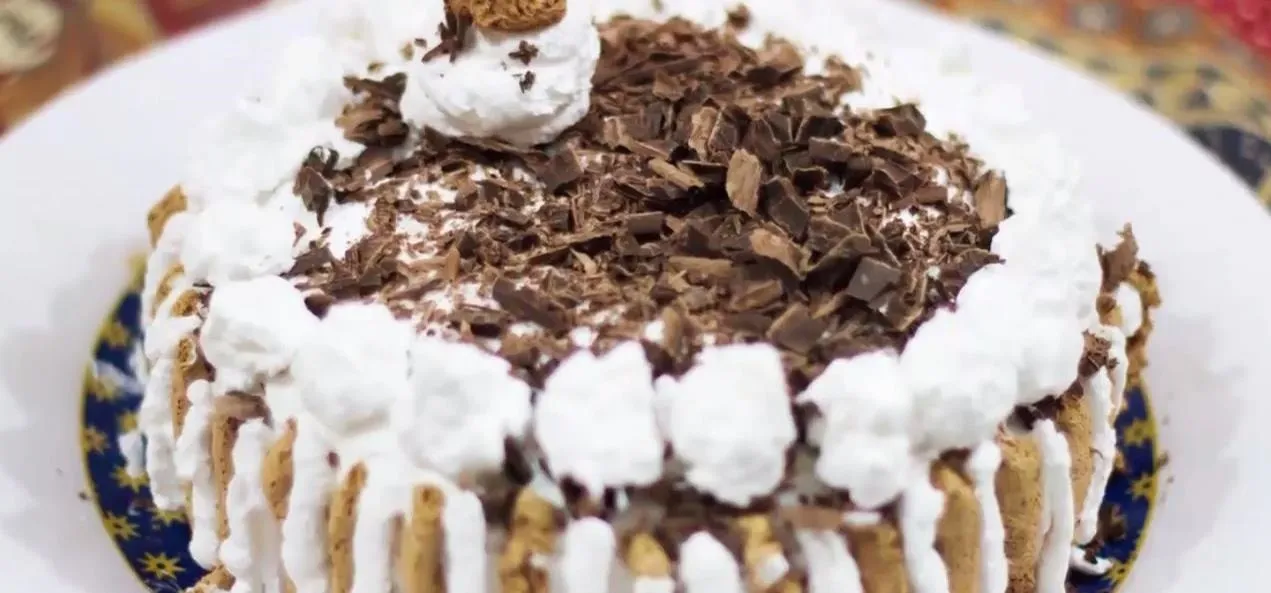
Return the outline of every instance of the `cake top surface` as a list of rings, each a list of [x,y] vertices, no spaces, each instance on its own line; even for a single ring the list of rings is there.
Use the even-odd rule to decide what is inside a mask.
[[[1009,91],[978,81],[954,51],[901,52],[895,69],[841,24],[852,20],[836,2],[808,6],[825,19],[800,19],[777,2],[751,2],[744,14],[695,0],[572,2],[554,25],[524,32],[483,29],[439,2],[387,0],[335,4],[332,30],[291,47],[273,84],[210,126],[184,184],[190,209],[170,220],[150,260],[146,299],[164,301],[146,339],[156,354],[195,325],[218,392],[263,393],[275,417],[305,417],[356,457],[382,449],[449,476],[499,465],[505,439],[535,434],[553,467],[572,465],[579,481],[604,487],[645,481],[665,440],[698,488],[737,506],[772,491],[786,470],[786,450],[809,426],[794,414],[795,401],[816,406],[845,452],[820,478],[877,505],[895,498],[917,460],[990,441],[1013,410],[1067,390],[1077,375],[1102,278],[1090,214],[1065,159]],[[610,425],[622,444],[566,460],[586,443],[542,437]],[[178,282],[207,301],[181,306],[159,296],[163,282]],[[625,398],[600,398],[617,376],[634,380]],[[588,406],[543,406],[548,397],[587,401]],[[606,475],[606,457],[624,460]]]
[[[644,340],[657,373],[684,373],[703,346],[768,341],[784,352],[795,390],[803,387],[831,360],[879,348],[899,347],[937,307],[951,305],[967,277],[998,258],[988,251],[993,230],[1005,215],[1005,184],[1000,175],[983,169],[960,142],[931,136],[920,111],[911,104],[856,114],[839,99],[861,83],[857,71],[833,59],[817,74],[805,74],[803,55],[789,42],[773,38],[755,51],[738,42],[735,30],[706,30],[681,19],[662,23],[626,19],[605,25],[588,116],[550,143],[525,149],[491,138],[450,138],[428,129],[410,146],[400,109],[406,74],[347,80],[355,101],[338,120],[347,137],[369,146],[349,168],[339,169],[336,150],[314,149],[298,172],[293,190],[322,226],[332,205],[362,204],[368,211],[365,234],[336,257],[326,235],[304,241],[288,276],[296,279],[316,313],[344,300],[375,299],[426,333],[477,343],[506,357],[538,387],[562,358],[578,348],[608,349],[625,340]],[[532,88],[537,46],[524,41],[512,59],[528,65],[520,84]]]

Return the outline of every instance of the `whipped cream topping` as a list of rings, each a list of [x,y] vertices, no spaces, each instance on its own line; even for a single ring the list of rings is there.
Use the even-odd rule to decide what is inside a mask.
[[[345,159],[356,157],[363,147],[345,139],[334,121],[352,97],[343,84],[347,61],[324,37],[312,36],[294,40],[285,50],[268,87],[257,89],[253,96],[242,100],[224,115],[209,121],[194,132],[190,165],[181,184],[194,209],[227,201],[262,202],[278,188],[290,185],[296,170],[310,150],[317,145],[336,148]],[[357,68],[367,67],[364,61]]]
[[[185,425],[176,445],[175,460],[177,473],[181,480],[191,485],[190,497],[191,533],[190,553],[193,559],[205,568],[212,568],[217,563],[220,544],[217,531],[217,504],[218,496],[210,462],[211,426],[214,409],[211,385],[207,381],[199,380],[191,383],[187,391],[190,407],[185,420]]]
[[[172,313],[173,306],[191,286],[186,277],[180,276],[173,282],[172,289],[160,305],[147,331],[144,347],[145,354],[153,365],[162,360],[174,361],[179,342],[199,328],[202,321],[196,315],[176,316]]]
[[[329,568],[327,558],[327,511],[337,480],[336,470],[330,466],[327,457],[330,450],[316,433],[316,423],[307,423],[298,427],[293,448],[293,487],[290,494],[287,513],[282,525],[282,558],[287,573],[300,593],[326,591],[329,585]]]
[[[278,275],[290,269],[294,262],[292,255],[294,236],[293,218],[276,210],[236,201],[217,201],[195,215],[189,226],[181,249],[181,262],[187,275],[195,281],[205,281],[215,287],[229,282]]]
[[[442,522],[444,530],[444,544],[447,591],[453,593],[487,593],[487,562],[486,549],[487,527],[481,502],[475,493],[468,492],[454,492],[448,496],[443,508]]]
[[[1064,593],[1066,589],[1066,577],[1069,569],[1070,553],[1074,530],[1074,501],[1070,476],[1071,458],[1066,439],[1056,428],[1053,421],[1045,420],[1036,423],[1032,435],[1037,440],[1042,456],[1043,521],[1040,533],[1044,533],[1037,572],[1038,593]]]
[[[345,44],[372,61],[391,71],[407,73],[409,83],[400,103],[404,118],[418,128],[428,127],[450,136],[491,137],[524,146],[548,142],[584,117],[590,107],[591,78],[600,55],[600,42],[588,1],[569,2],[562,21],[535,31],[514,33],[472,28],[467,46],[452,60],[445,54],[423,62],[419,55],[403,56],[402,48],[422,38],[428,43],[417,54],[441,42],[435,31],[445,17],[442,1],[406,1],[374,2],[360,0],[341,10]],[[529,65],[511,56],[524,42],[536,47],[538,52]]]
[[[602,519],[591,517],[585,517],[571,522],[567,525],[562,539],[559,566],[553,575],[559,577],[562,591],[566,593],[595,593],[609,591],[610,574],[616,553],[616,538],[612,527]]]
[[[1115,460],[1117,438],[1114,421],[1121,408],[1129,363],[1126,354],[1126,334],[1114,326],[1097,325],[1091,328],[1090,333],[1107,341],[1109,345],[1108,354],[1111,368],[1101,369],[1093,375],[1082,380],[1085,401],[1093,420],[1092,448],[1094,449],[1092,477],[1082,507],[1077,510],[1076,543],[1084,545],[1092,541],[1097,532],[1099,510],[1102,505]],[[1137,314],[1142,315],[1141,307]]]
[[[155,300],[161,281],[180,260],[186,233],[192,216],[184,211],[171,216],[166,223],[163,230],[147,258],[141,295],[142,329],[148,331],[154,318],[151,314],[155,307]]]
[[[855,560],[847,549],[846,540],[833,531],[800,529],[795,531],[795,537],[799,544],[807,564],[809,593],[859,593],[863,591],[860,572]]]
[[[727,548],[713,536],[706,532],[701,531],[689,536],[680,546],[679,579],[687,593],[742,593],[746,590],[743,585],[738,562]]]
[[[213,291],[210,298],[208,314],[200,333],[200,346],[208,362],[216,369],[215,388],[220,393],[232,390],[250,390],[265,379],[289,368],[298,349],[308,341],[315,331],[318,321],[306,308],[302,294],[287,281],[277,276],[261,276],[253,279],[227,283]]]
[[[290,370],[302,392],[304,409],[324,429],[335,435],[351,436],[383,424],[388,418],[396,403],[408,398],[411,388],[408,376],[410,365],[408,353],[415,334],[410,325],[396,319],[382,306],[351,302],[333,307],[295,354]]]
[[[894,499],[904,488],[910,472],[911,445],[909,435],[912,401],[899,358],[891,351],[879,351],[847,359],[836,360],[797,398],[800,403],[815,403],[823,414],[825,430],[820,440],[820,455],[816,463],[816,473],[827,485],[851,491],[854,503],[868,509],[877,508]]]
[[[272,593],[282,591],[280,579],[281,563],[280,553],[281,533],[265,496],[262,478],[264,456],[277,435],[259,419],[253,419],[240,427],[232,453],[234,472],[226,493],[226,505],[229,522],[229,534],[220,547],[220,560],[236,579],[230,593]]]
[[[511,375],[509,362],[472,345],[447,342],[438,338],[420,337],[415,340],[410,349],[410,394],[398,402],[393,411],[393,424],[403,447],[418,465],[431,468],[447,476],[456,477],[465,472],[484,472],[498,470],[504,459],[506,438],[519,439],[524,435],[531,417],[530,387]]]
[[[1131,338],[1137,334],[1143,323],[1143,310],[1142,299],[1137,289],[1127,282],[1123,282],[1116,289],[1114,296],[1120,312],[1121,320],[1119,327],[1124,337]]]
[[[968,460],[967,466],[973,485],[975,498],[980,505],[982,526],[980,545],[980,554],[982,565],[980,571],[980,593],[1004,593],[1008,584],[1008,563],[1005,551],[1005,532],[999,503],[997,499],[995,478],[1002,461],[1001,448],[994,442],[988,441],[976,447]]]
[[[181,275],[176,278],[168,295],[156,310],[156,314],[148,325],[143,351],[148,364],[147,381],[138,413],[138,428],[145,441],[146,466],[150,476],[152,498],[160,509],[173,510],[184,505],[184,497],[174,459],[177,442],[173,422],[172,391],[174,387],[174,374],[179,363],[176,359],[179,341],[198,328],[200,321],[196,316],[173,316],[172,307],[186,290],[188,281]]]
[[[591,78],[600,54],[599,36],[593,24],[588,2],[568,2],[565,16],[559,23],[531,33],[509,33],[474,28],[471,43],[452,63],[444,59],[431,60],[409,68],[410,82],[401,102],[404,116],[417,125],[430,127],[450,136],[494,137],[519,145],[532,145],[549,141],[584,117],[590,107]],[[523,41],[538,48],[538,53],[529,66],[508,55],[517,51]],[[533,76],[532,82],[522,83],[526,76]]]
[[[949,593],[948,573],[939,553],[934,547],[938,523],[944,509],[944,494],[932,485],[929,476],[929,464],[919,464],[911,468],[911,478],[900,501],[899,517],[900,529],[904,535],[902,545],[910,585],[915,593]]]
[[[157,507],[164,510],[178,509],[185,504],[184,497],[174,459],[176,440],[172,425],[173,413],[170,394],[173,387],[173,360],[165,359],[154,363],[138,415],[138,424],[145,441],[145,453],[146,469],[149,476],[151,493]]]
[[[408,509],[410,489],[397,482],[403,478],[389,468],[380,466],[382,460],[375,459],[367,463],[367,478],[357,502],[352,543],[353,568],[351,593],[391,591],[393,583],[394,520]]]
[[[652,384],[653,371],[639,342],[627,342],[598,357],[589,351],[580,351],[567,358],[548,379],[535,405],[535,436],[553,474],[559,479],[570,476],[594,496],[599,496],[606,488],[649,485],[661,476],[664,447],[654,412],[655,391]]]
[[[779,353],[770,344],[749,344],[708,348],[698,355],[695,366],[678,379],[668,376],[660,377],[657,382],[658,397],[666,410],[667,425],[665,431],[677,457],[687,465],[687,479],[695,487],[736,506],[745,506],[755,497],[768,494],[777,486],[784,472],[786,451],[795,439],[796,431]]]

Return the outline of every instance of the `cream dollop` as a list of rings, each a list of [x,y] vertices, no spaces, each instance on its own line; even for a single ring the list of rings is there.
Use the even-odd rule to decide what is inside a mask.
[[[198,128],[191,143],[191,162],[182,185],[194,206],[204,206],[225,201],[251,202],[263,199],[276,189],[288,183],[309,151],[316,146],[335,147],[344,157],[356,157],[363,147],[345,139],[334,121],[352,96],[342,83],[346,72],[342,58],[324,38],[313,36],[299,39],[287,45],[272,79],[272,85],[258,89],[254,97],[241,100],[232,110]]]
[[[599,37],[587,2],[569,1],[564,18],[557,24],[529,33],[509,33],[476,28],[471,34],[470,45],[452,62],[443,56],[424,62],[417,62],[408,68],[408,87],[401,101],[403,115],[413,124],[432,128],[449,136],[496,137],[520,146],[548,142],[584,117],[590,106],[591,81],[600,52]],[[533,45],[539,52],[528,65],[509,56],[524,42]]]
[[[743,585],[738,562],[725,546],[709,533],[704,531],[699,531],[688,537],[682,544],[680,550],[679,577],[686,593],[742,593],[746,590]]]
[[[868,509],[876,508],[892,500],[904,489],[909,474],[910,454],[909,424],[912,412],[912,401],[898,357],[892,351],[877,351],[852,358],[836,360],[798,397],[798,401],[814,403],[823,414],[825,430],[821,437],[820,454],[816,464],[817,475],[828,485],[850,491],[854,503]]]
[[[400,401],[394,410],[392,422],[403,447],[417,464],[453,478],[464,472],[483,472],[497,469],[504,460],[504,443],[507,438],[520,439],[527,428],[531,416],[530,386],[511,375],[509,362],[473,345],[447,342],[437,338],[419,337],[410,347],[409,395]]]
[[[1142,327],[1144,319],[1141,295],[1133,285],[1124,282],[1117,287],[1115,294],[1115,299],[1120,311],[1121,317],[1120,329],[1126,338],[1133,338]]]
[[[181,212],[172,216],[167,222],[147,259],[143,282],[143,289],[141,294],[142,328],[148,329],[153,319],[150,313],[154,309],[155,301],[160,283],[173,266],[180,263],[180,255],[186,232],[193,216],[186,212]]]
[[[844,537],[832,530],[817,530],[799,529],[794,533],[807,564],[808,593],[861,593],[863,589],[858,565],[848,549]]]
[[[277,276],[265,276],[255,279],[224,284],[212,293],[207,318],[200,332],[200,345],[208,361],[216,370],[215,386],[220,393],[230,390],[249,390],[265,379],[288,368],[297,350],[309,340],[320,323],[306,307],[301,293],[287,281]]]
[[[747,344],[708,348],[699,354],[695,366],[677,380],[666,375],[657,381],[658,396],[666,409],[667,435],[677,456],[687,465],[687,479],[695,487],[733,505],[744,506],[755,497],[769,493],[778,485],[784,471],[786,451],[794,440],[796,433],[784,372],[778,352],[769,344]]]
[[[386,422],[395,403],[407,399],[410,391],[408,353],[415,333],[410,325],[394,318],[386,307],[372,304],[351,303],[334,306],[296,354],[290,369],[302,394],[304,409],[329,432],[347,436]]]
[[[903,353],[901,363],[913,400],[914,416],[911,435],[915,449],[921,452],[934,453],[954,448],[971,447],[993,436],[999,423],[1013,410],[1016,398],[1017,370],[1013,357],[990,339],[971,339],[982,327],[960,310],[957,314],[941,309],[920,328]]]
[[[294,220],[278,210],[265,208],[249,203],[233,201],[217,201],[195,215],[186,232],[181,250],[181,261],[187,275],[195,281],[205,281],[215,287],[231,282],[284,273],[293,266]]]
[[[609,590],[611,569],[616,552],[617,544],[613,528],[604,520],[593,517],[583,517],[569,523],[562,538],[561,550],[557,574],[561,582],[561,591],[565,593],[597,593]]]
[[[583,349],[565,360],[547,380],[535,408],[535,435],[553,474],[559,478],[570,476],[596,497],[606,488],[650,484],[661,476],[664,447],[654,413],[655,392],[652,381],[653,371],[640,344],[629,341],[599,357]]]

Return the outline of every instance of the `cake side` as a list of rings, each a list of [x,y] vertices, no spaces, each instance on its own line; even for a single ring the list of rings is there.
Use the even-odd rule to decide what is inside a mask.
[[[989,255],[962,269],[952,290],[913,290],[927,270],[868,298],[850,290],[870,249],[889,249],[886,237],[861,233],[872,248],[831,253],[847,236],[819,251],[790,230],[791,219],[748,201],[755,173],[736,146],[711,154],[720,110],[700,148],[692,146],[695,111],[684,125],[690,157],[618,129],[616,159],[585,147],[585,120],[552,151],[527,151],[501,142],[402,135],[393,114],[409,89],[410,71],[350,81],[343,133],[374,150],[319,145],[301,165],[299,178],[258,206],[224,207],[177,193],[152,218],[152,228],[192,201],[194,216],[178,214],[158,240],[146,286],[158,314],[146,342],[161,377],[147,403],[148,466],[163,506],[191,499],[197,560],[232,572],[246,591],[285,583],[299,590],[429,590],[440,580],[459,590],[483,589],[485,548],[500,550],[496,577],[505,590],[545,590],[549,580],[572,590],[609,579],[608,557],[623,556],[640,589],[724,590],[852,586],[866,590],[1043,591],[1061,587],[1068,567],[1106,570],[1075,547],[1091,541],[1115,443],[1111,427],[1127,377],[1138,377],[1148,309],[1158,301],[1130,237],[1099,260],[1081,202],[1061,188],[1007,185],[956,143],[912,143],[899,149],[946,153],[932,169],[872,168],[845,202],[864,206],[852,225],[877,214],[875,234],[899,227],[900,245],[919,252],[932,244],[904,220],[885,220],[889,210],[923,217],[915,191],[939,189],[935,218],[970,228],[964,247]],[[648,240],[603,249],[565,240],[564,258],[515,279],[429,300],[440,286],[455,286],[489,245],[525,239],[487,231],[557,220],[508,206],[508,185],[541,210],[560,190],[577,204],[593,167],[597,178],[637,162],[635,172],[663,182],[635,192],[640,203],[720,195],[726,210],[705,216],[718,229],[760,218],[774,226],[746,229],[750,251],[739,260],[658,261],[683,282],[673,307],[641,309],[612,321],[563,319],[535,303],[534,293],[549,292],[553,265],[623,273],[622,258],[647,257]],[[794,206],[842,194],[852,164],[832,150],[886,160],[898,151],[876,129],[918,125],[923,112],[904,106],[890,112],[825,117],[824,168],[760,160],[760,175],[804,175]],[[733,297],[781,300],[770,312],[756,306],[740,330],[726,318],[692,315],[692,285],[727,278],[757,255],[771,279],[738,277]],[[794,296],[856,304],[869,338],[851,352],[826,347],[825,332],[772,332],[772,327],[817,327],[811,307],[787,300]],[[619,21],[604,28],[606,55],[663,33],[670,58],[683,39],[711,35],[686,26]],[[774,76],[785,84],[804,64],[789,65],[790,46],[776,41],[741,59],[747,85]],[[821,296],[783,284],[782,271],[855,265],[840,293]],[[663,216],[651,235],[692,235],[692,213],[653,209]],[[851,91],[859,71],[833,68],[804,93],[840,83]],[[445,212],[470,199],[480,216],[446,230]],[[398,238],[397,228],[440,219],[441,234]],[[388,296],[449,307],[436,316],[395,305]],[[397,179],[402,169],[416,195],[366,183]],[[647,211],[622,212],[622,226],[647,225]],[[604,380],[623,386],[618,397],[600,400]],[[738,396],[727,402],[699,397],[720,388]],[[888,315],[888,304],[912,305],[913,314]],[[365,235],[342,217],[364,215]],[[567,151],[585,163],[552,163]],[[966,338],[1004,344],[967,348]],[[699,426],[709,417],[734,429]],[[1033,234],[1059,231],[1055,244]],[[1127,334],[1140,359],[1125,355]],[[593,89],[593,102],[615,99]]]

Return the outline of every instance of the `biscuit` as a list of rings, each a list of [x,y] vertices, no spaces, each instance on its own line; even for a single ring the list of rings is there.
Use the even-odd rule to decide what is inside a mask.
[[[1093,416],[1090,409],[1089,395],[1081,397],[1060,396],[1060,406],[1055,421],[1057,428],[1066,438],[1071,459],[1070,477],[1072,482],[1075,509],[1081,509],[1093,476],[1094,460],[1093,435]],[[1100,368],[1100,372],[1107,372]]]
[[[1041,453],[1034,439],[1026,435],[1021,437],[1005,436],[999,438],[1002,455],[1002,464],[995,478],[995,490],[999,501],[1005,532],[1005,546],[1008,564],[1008,593],[1036,593],[1036,569],[1039,557],[1041,538],[1040,528],[1043,505],[1043,495],[1041,483]]]
[[[982,530],[982,519],[980,505],[975,496],[974,487],[962,468],[945,461],[938,461],[932,465],[930,473],[931,483],[944,494],[944,509],[937,527],[935,547],[939,551],[949,574],[950,593],[978,593],[980,585],[981,556],[980,537]]]
[[[526,487],[520,491],[514,504],[508,538],[498,566],[498,578],[504,593],[549,593],[547,564],[536,562],[535,557],[546,558],[554,552],[556,536],[555,510],[552,505],[538,495],[530,488]]]
[[[436,486],[419,486],[414,490],[412,506],[409,520],[403,523],[396,566],[403,593],[440,593],[444,591],[444,574],[442,564],[442,514],[445,501],[445,494]]]
[[[742,538],[742,553],[748,586],[751,591],[774,591],[782,593],[795,593],[801,590],[801,586],[790,570],[788,565],[785,573],[780,575],[767,574],[773,561],[785,559],[781,544],[776,540],[770,518],[766,513],[739,517],[733,523],[734,529]]]
[[[188,593],[220,593],[224,591],[228,591],[233,587],[235,580],[233,576],[223,566],[219,566],[209,572],[190,589]]]
[[[147,224],[149,232],[150,243],[152,247],[156,245],[168,221],[175,215],[186,210],[188,206],[188,200],[180,186],[175,186],[166,193],[164,197],[149,210],[147,217]]]
[[[266,454],[262,469],[262,487],[274,517],[280,521],[286,519],[294,475],[293,451],[297,433],[296,419],[288,419],[283,434],[277,439]]]
[[[198,380],[209,380],[211,372],[208,365],[199,353],[196,340],[193,336],[185,336],[178,343],[173,373],[170,395],[170,401],[173,412],[172,422],[175,437],[179,437],[183,431],[184,424],[191,405],[187,393],[190,384]]]
[[[155,295],[150,308],[146,313],[153,319],[157,312],[159,307],[171,292],[173,286],[179,278],[183,277],[185,272],[183,267],[180,263],[176,263],[166,270],[160,280],[155,289]]]
[[[327,526],[328,534],[327,543],[330,562],[330,593],[349,593],[352,586],[353,572],[353,538],[357,519],[356,515],[359,499],[367,480],[367,470],[364,464],[358,463],[347,474],[335,495],[330,506]]]
[[[635,577],[656,578],[671,578],[671,564],[670,559],[665,550],[650,533],[640,532],[631,536],[623,555],[627,568]]]
[[[234,473],[232,451],[237,438],[237,433],[242,421],[214,411],[211,426],[211,448],[210,452],[213,477],[218,494],[217,507],[217,528],[218,540],[223,541],[229,536],[229,526],[227,504],[228,487]]]
[[[905,567],[901,536],[898,527],[889,520],[884,520],[872,525],[850,525],[846,527],[849,549],[859,568],[864,593],[909,593],[908,573]]]
[[[508,32],[523,32],[548,27],[561,21],[566,13],[566,0],[447,0],[453,12],[469,15],[476,26],[485,29]]]

